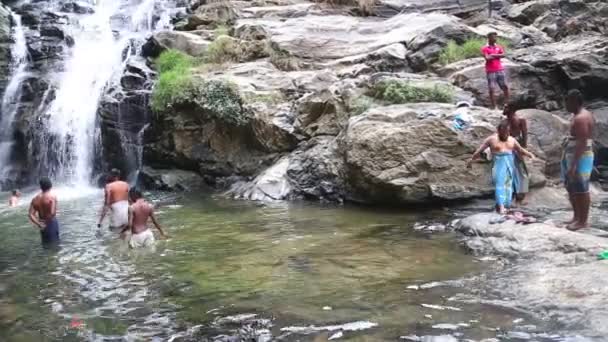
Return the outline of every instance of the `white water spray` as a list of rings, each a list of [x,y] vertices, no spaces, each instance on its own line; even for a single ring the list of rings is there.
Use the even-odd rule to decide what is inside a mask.
[[[13,31],[13,35],[14,43],[11,49],[11,61],[9,81],[3,95],[0,109],[2,116],[0,122],[0,178],[6,178],[10,169],[10,156],[13,145],[13,122],[18,109],[22,90],[22,83],[27,75],[26,71],[29,63],[25,34],[21,21],[21,17],[15,13],[11,12],[12,19],[14,24]]]
[[[70,55],[65,62],[65,69],[59,81],[55,99],[49,108],[49,131],[58,139],[57,144],[58,148],[57,155],[58,164],[55,173],[55,177],[66,183],[84,186],[89,184],[93,170],[97,110],[106,87],[117,81],[124,67],[124,53],[135,39],[142,39],[154,29],[153,18],[156,2],[162,0],[142,0],[133,7],[133,1],[125,0],[97,0],[94,13],[81,18],[78,27],[73,27],[71,33],[75,43]],[[129,21],[121,20],[130,17]]]

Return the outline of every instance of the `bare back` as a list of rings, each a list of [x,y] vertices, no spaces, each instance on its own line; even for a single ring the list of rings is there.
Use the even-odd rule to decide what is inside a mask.
[[[572,121],[570,129],[570,135],[578,139],[592,139],[593,132],[594,120],[592,113],[585,109],[581,109],[579,113],[575,115]]]
[[[132,204],[130,209],[132,217],[131,228],[133,234],[137,234],[142,232],[148,229],[147,224],[148,219],[152,216],[154,210],[152,205],[143,200],[138,200],[136,203]]]
[[[521,137],[522,136],[524,132],[524,128],[527,124],[526,119],[515,116],[511,118],[509,118],[509,124],[510,132],[511,136],[517,139]]]
[[[37,212],[40,220],[47,222],[55,218],[56,213],[57,201],[56,196],[49,192],[44,193],[40,193],[32,200],[31,205],[33,209]]]
[[[107,205],[111,205],[117,202],[124,201],[128,201],[129,184],[123,181],[114,181],[114,182],[107,184],[105,189],[107,198]]]

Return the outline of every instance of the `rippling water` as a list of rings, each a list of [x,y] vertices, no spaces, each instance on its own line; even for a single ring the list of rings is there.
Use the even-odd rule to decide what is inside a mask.
[[[221,336],[254,336],[254,340],[324,341],[331,337],[355,341],[395,340],[404,335],[419,334],[439,335],[458,331],[475,338],[497,336],[496,327],[509,328],[522,314],[501,309],[448,301],[452,295],[467,290],[460,280],[473,281],[484,264],[464,254],[450,233],[427,235],[413,231],[414,223],[447,219],[442,211],[411,213],[297,203],[282,203],[267,205],[202,196],[175,197],[171,195],[151,194],[159,209],[159,219],[172,238],[158,243],[153,250],[132,251],[108,229],[98,230],[95,225],[101,202],[101,192],[59,189],[59,215],[62,242],[58,250],[40,247],[38,232],[26,220],[26,203],[15,209],[0,207],[2,238],[0,245],[0,341],[73,341],[194,341]]]

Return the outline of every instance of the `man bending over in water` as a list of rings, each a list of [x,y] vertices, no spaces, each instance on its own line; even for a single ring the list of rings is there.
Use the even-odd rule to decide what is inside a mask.
[[[110,182],[106,186],[104,190],[104,204],[100,218],[97,226],[101,228],[101,224],[108,210],[110,210],[110,229],[126,228],[128,221],[128,210],[129,206],[128,202],[129,184],[120,180],[120,171],[116,169],[111,170]]]
[[[20,192],[17,190],[13,190],[10,198],[9,199],[9,206],[11,207],[15,207],[19,204]]]
[[[496,211],[501,214],[506,214],[506,208],[510,207],[513,195],[513,191],[516,186],[515,168],[513,151],[515,151],[520,155],[534,158],[533,154],[524,149],[520,145],[514,138],[510,136],[508,121],[504,120],[498,125],[496,133],[485,139],[482,144],[467,163],[467,167],[471,168],[472,162],[486,149],[490,147],[493,157],[492,178],[495,190]]]
[[[168,238],[158,223],[154,215],[154,207],[144,199],[140,191],[136,189],[131,189],[129,192],[129,196],[132,203],[129,209],[129,224],[121,232],[121,236],[124,238],[126,232],[130,227],[132,235],[129,241],[129,246],[132,248],[145,247],[152,245],[155,241],[154,235],[147,226],[147,221],[150,218],[155,227],[159,230],[162,238]]]
[[[40,180],[40,185],[41,191],[31,202],[29,210],[29,218],[40,230],[42,242],[44,244],[55,243],[59,241],[59,226],[56,218],[57,202],[56,196],[51,193],[52,183],[48,178],[45,177]]]
[[[566,107],[569,112],[573,113],[574,117],[573,116],[570,128],[570,135],[564,143],[564,148],[561,166],[562,178],[569,195],[569,199],[573,208],[574,215],[572,220],[566,224],[569,230],[576,230],[588,227],[588,220],[590,205],[589,182],[594,163],[594,157],[592,136],[593,132],[594,120],[593,114],[583,107],[583,97],[580,91],[576,90],[571,90],[568,94],[566,100]]]

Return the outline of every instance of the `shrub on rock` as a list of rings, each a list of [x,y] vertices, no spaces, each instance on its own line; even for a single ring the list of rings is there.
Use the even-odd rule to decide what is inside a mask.
[[[375,84],[368,92],[368,95],[379,100],[392,104],[400,104],[425,102],[452,103],[454,100],[454,92],[452,87],[440,85],[428,86],[414,85],[407,81],[397,80],[385,80]]]

